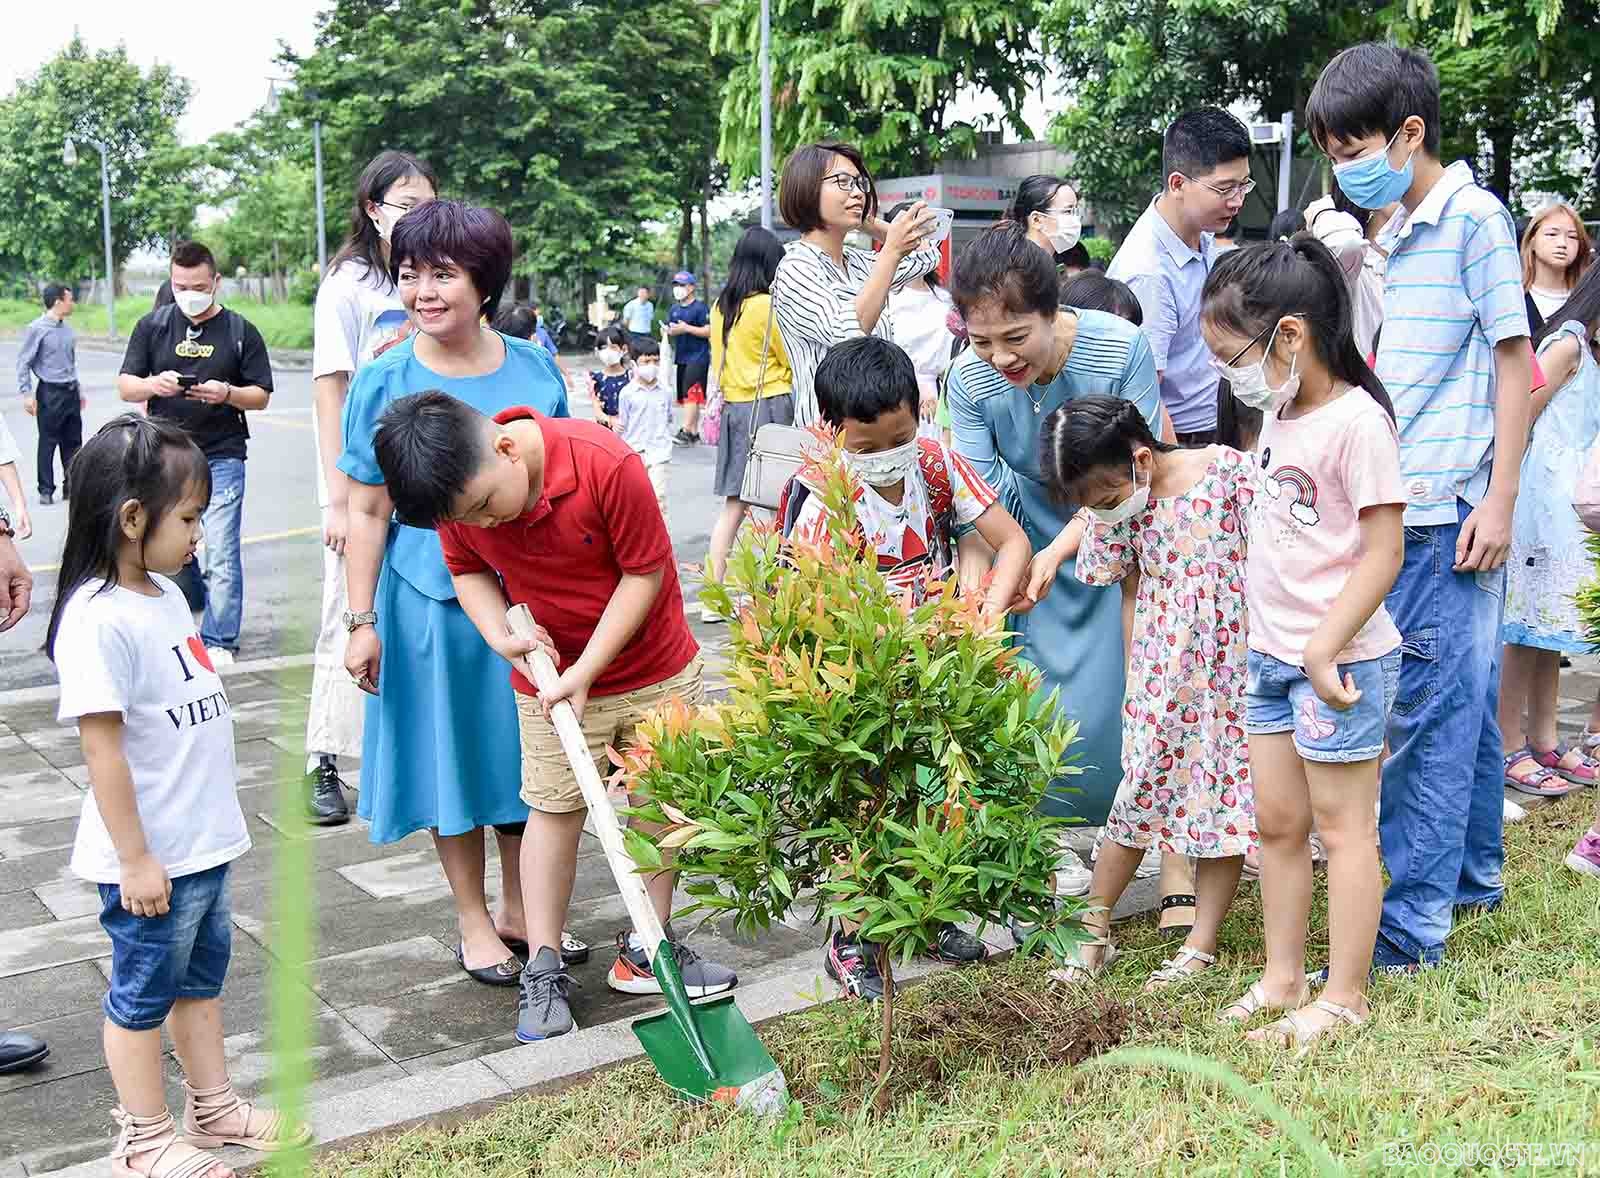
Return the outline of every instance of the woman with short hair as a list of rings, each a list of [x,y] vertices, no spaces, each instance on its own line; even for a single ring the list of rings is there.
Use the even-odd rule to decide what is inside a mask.
[[[368,696],[358,813],[370,822],[373,843],[390,843],[424,828],[431,832],[455,901],[459,932],[458,961],[469,975],[485,984],[515,986],[523,967],[514,950],[526,947],[518,863],[527,806],[522,802],[518,721],[507,664],[487,645],[460,606],[435,531],[397,524],[372,445],[379,419],[390,403],[415,392],[439,389],[489,415],[521,405],[552,416],[568,416],[565,381],[546,349],[482,326],[483,317],[493,318],[510,277],[515,248],[510,227],[497,212],[453,201],[433,201],[403,216],[390,234],[389,271],[415,332],[357,371],[344,411],[344,448],[337,466],[350,480],[346,670]],[[495,826],[502,860],[501,910],[496,920],[484,903],[484,826]]]
[[[934,214],[920,200],[891,224],[880,218],[877,192],[861,153],[852,145],[830,141],[800,147],[787,159],[780,182],[779,208],[784,221],[803,235],[787,246],[771,286],[777,324],[785,341],[794,375],[795,424],[808,427],[819,421],[813,382],[816,369],[829,348],[845,339],[869,334],[894,339],[886,302],[891,291],[937,267],[940,259],[937,245],[924,244],[937,223]],[[876,253],[845,244],[847,235],[860,229],[882,245]]]

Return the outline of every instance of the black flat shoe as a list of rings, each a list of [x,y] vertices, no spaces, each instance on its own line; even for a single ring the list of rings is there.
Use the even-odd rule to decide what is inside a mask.
[[[496,965],[474,969],[466,966],[464,959],[464,946],[458,944],[456,959],[463,971],[474,980],[482,984],[499,987],[513,987],[519,984],[523,966],[523,960],[514,955],[508,957]]]
[[[0,1032],[0,1075],[15,1072],[37,1065],[49,1055],[49,1048],[45,1042],[31,1035],[20,1032]]]

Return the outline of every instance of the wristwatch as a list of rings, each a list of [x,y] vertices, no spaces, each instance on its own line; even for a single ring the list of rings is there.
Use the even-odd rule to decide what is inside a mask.
[[[0,505],[0,535],[9,538],[15,538],[15,531],[9,514],[3,505]]]
[[[354,612],[346,611],[342,617],[348,633],[352,632],[357,628],[364,625],[375,625],[377,617],[376,611],[368,611]]]

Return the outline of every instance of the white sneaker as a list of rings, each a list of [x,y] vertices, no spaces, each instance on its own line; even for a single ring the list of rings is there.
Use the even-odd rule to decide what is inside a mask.
[[[1145,854],[1135,873],[1135,878],[1140,879],[1158,877],[1161,871],[1162,853],[1158,846],[1153,845]]]
[[[1515,823],[1523,821],[1526,817],[1527,813],[1526,809],[1513,801],[1506,799],[1503,804],[1503,821],[1509,823]]]
[[[233,666],[235,662],[235,655],[225,648],[215,647],[207,647],[207,654],[213,669],[219,671],[224,668]]]
[[[715,608],[703,602],[700,607],[700,620],[706,624],[719,624],[729,621],[717,612]]]
[[[1076,853],[1063,847],[1054,872],[1054,893],[1059,896],[1081,897],[1088,894],[1092,880],[1092,873],[1083,863]]]

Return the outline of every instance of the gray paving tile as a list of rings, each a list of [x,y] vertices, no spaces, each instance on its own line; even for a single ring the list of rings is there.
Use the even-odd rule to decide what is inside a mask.
[[[51,914],[33,893],[24,891],[0,894],[0,932],[39,924],[51,919]]]
[[[97,885],[80,879],[71,879],[41,885],[33,889],[33,893],[57,921],[92,915],[98,916],[102,907]]]
[[[4,774],[0,776],[0,789],[10,776],[47,771],[55,766],[20,737],[12,736],[6,738],[7,743],[0,746],[0,765],[4,765]]]
[[[18,729],[24,740],[32,750],[40,755],[53,766],[62,767],[82,765],[84,761],[80,738],[75,725],[58,725],[54,720],[52,711],[48,725]]]
[[[108,1072],[103,1068],[11,1092],[0,1098],[0,1157],[22,1163],[30,1174],[40,1174],[99,1158],[99,1174],[109,1173],[109,1165],[104,1160],[114,1142],[117,1128],[109,1115],[118,1102]],[[168,1100],[174,1099],[175,1078],[169,1082]]]
[[[49,1045],[50,1053],[40,1066],[25,1071],[0,1076],[0,1100],[7,1094],[36,1085],[53,1083],[67,1077],[103,1069],[105,1064],[101,1039],[103,1015],[97,1003],[94,1008],[16,1027],[41,1038]]]
[[[107,986],[105,978],[91,962],[78,962],[7,978],[0,986],[0,1028],[7,1028],[24,1023],[53,1018],[88,1009],[97,1009]]]
[[[367,900],[365,893],[352,885],[336,872],[331,870],[317,870],[311,874],[311,895],[319,909],[332,909]],[[277,914],[276,907],[279,902],[271,880],[265,885],[238,886],[231,889],[231,904],[233,913],[252,917],[260,921],[272,920]]]
[[[18,824],[74,817],[82,811],[84,795],[75,783],[56,768],[46,768],[31,772],[8,774],[0,779],[0,798],[4,799],[6,817],[9,822]]]
[[[346,1007],[340,1013],[396,1062],[502,1035],[509,1047],[517,1020],[517,987],[490,987],[475,982],[458,972],[455,980],[402,995],[393,1000]]]
[[[110,944],[96,917],[89,916],[63,921],[56,921],[8,932],[0,942],[0,979],[74,962],[91,960],[110,953]]]
[[[434,936],[418,935],[409,938],[347,953],[323,957],[311,963],[314,980],[313,987],[322,999],[337,1009],[366,1004],[452,981],[463,976],[452,952]]]
[[[45,884],[78,878],[69,870],[70,846],[44,851],[12,859],[0,860],[0,894],[13,891],[30,889]]]
[[[309,1061],[316,1074],[324,1078],[347,1076],[390,1062],[379,1048],[336,1012],[325,1009],[312,1020]],[[269,1028],[263,1027],[225,1036],[224,1049],[230,1076],[239,1087],[261,1092],[274,1073],[274,1047]]]
[[[448,884],[435,851],[430,848],[401,855],[394,855],[340,868],[338,873],[368,895],[380,899],[411,895],[426,892],[448,892]],[[497,853],[491,849],[487,854],[486,878],[491,881],[499,872]]]

